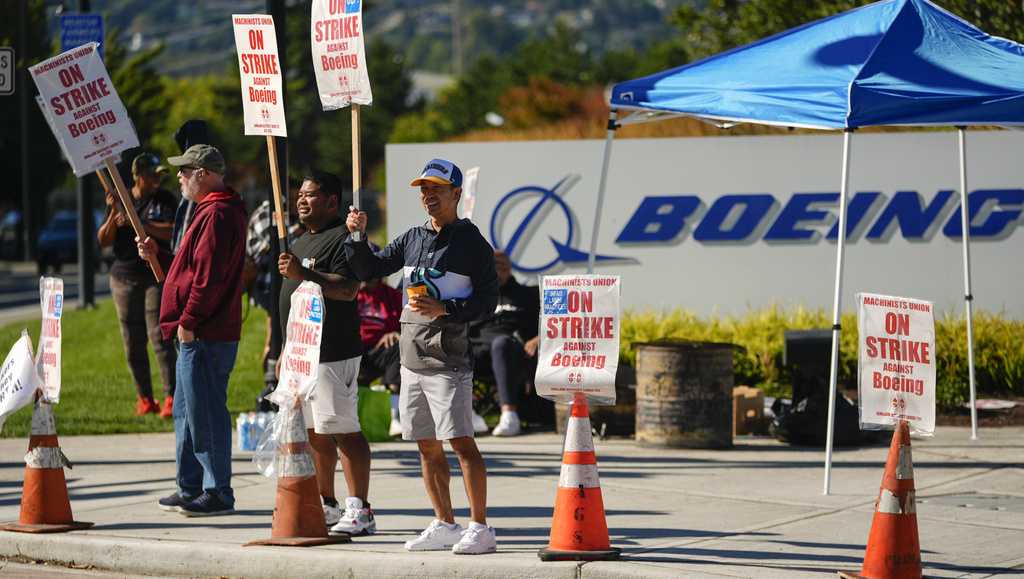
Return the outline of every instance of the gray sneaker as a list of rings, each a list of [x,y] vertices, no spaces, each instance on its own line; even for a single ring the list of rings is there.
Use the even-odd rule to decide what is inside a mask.
[[[376,530],[376,525],[373,513],[369,507],[365,507],[361,499],[357,497],[348,497],[345,502],[345,510],[336,524],[330,528],[330,533],[340,534],[344,533],[354,536],[365,536],[375,534]]]
[[[235,512],[233,505],[229,505],[223,501],[216,495],[205,492],[196,499],[180,507],[179,512],[186,517],[199,517],[218,516],[232,514]]]

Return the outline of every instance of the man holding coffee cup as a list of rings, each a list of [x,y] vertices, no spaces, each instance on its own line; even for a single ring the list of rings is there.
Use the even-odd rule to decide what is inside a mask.
[[[468,323],[492,315],[498,301],[498,287],[493,250],[469,219],[459,219],[457,210],[461,194],[462,172],[455,164],[443,159],[432,159],[410,186],[420,188],[420,200],[430,219],[424,225],[411,228],[376,254],[371,251],[363,234],[358,242],[350,237],[346,244],[346,255],[355,275],[365,282],[403,270],[406,303],[401,314],[400,348],[401,374],[400,414],[404,439],[418,441],[423,478],[437,518],[418,536],[404,544],[411,551],[451,549],[455,554],[478,554],[496,551],[495,530],[486,525],[486,468],[473,438],[472,409],[472,357],[468,337]],[[442,443],[447,440],[459,459],[471,510],[471,523],[465,530],[454,521],[449,488],[450,472]],[[350,232],[366,232],[367,214],[352,208],[345,223]]]

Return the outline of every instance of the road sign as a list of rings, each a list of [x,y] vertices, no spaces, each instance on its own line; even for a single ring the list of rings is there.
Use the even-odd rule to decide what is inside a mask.
[[[102,59],[104,55],[104,26],[102,14],[62,14],[60,18],[61,34],[61,52],[65,52],[73,48],[93,42],[99,43],[99,54]]]
[[[14,93],[15,79],[15,69],[14,62],[15,60],[14,49],[10,47],[0,47],[0,95],[10,95]]]

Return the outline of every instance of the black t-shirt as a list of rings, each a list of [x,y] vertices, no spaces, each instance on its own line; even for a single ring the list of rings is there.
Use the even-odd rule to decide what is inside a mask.
[[[352,280],[356,279],[345,256],[344,244],[349,234],[339,218],[316,233],[307,231],[293,243],[290,249],[293,254],[301,260],[303,266],[319,273],[337,274]],[[321,363],[338,361],[362,355],[362,345],[359,329],[360,324],[356,301],[332,300],[324,297],[326,312],[323,325],[320,359]],[[285,278],[282,282],[279,306],[282,331],[286,337],[291,295],[302,282]]]
[[[115,258],[110,270],[111,275],[119,279],[156,282],[147,262],[141,259],[138,254],[135,230],[127,223],[125,226],[117,228],[112,249]],[[165,189],[160,188],[146,198],[134,200],[134,206],[140,220],[144,224],[152,222],[174,223],[177,201],[171,193]],[[171,250],[169,241],[156,240],[159,246],[166,251]],[[107,213],[114,210],[111,206]]]
[[[524,343],[537,335],[540,315],[539,292],[537,286],[525,286],[518,283],[515,279],[510,277],[506,283],[499,288],[499,300],[494,313],[487,319],[471,323],[470,338],[472,342],[489,342],[495,335],[513,335]]]

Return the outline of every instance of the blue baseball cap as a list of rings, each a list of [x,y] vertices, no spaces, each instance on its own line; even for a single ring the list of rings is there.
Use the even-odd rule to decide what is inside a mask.
[[[453,163],[447,160],[436,158],[427,163],[419,177],[413,180],[410,185],[415,187],[420,186],[428,182],[436,183],[446,185],[451,185],[456,188],[461,187],[463,178],[461,170]]]

